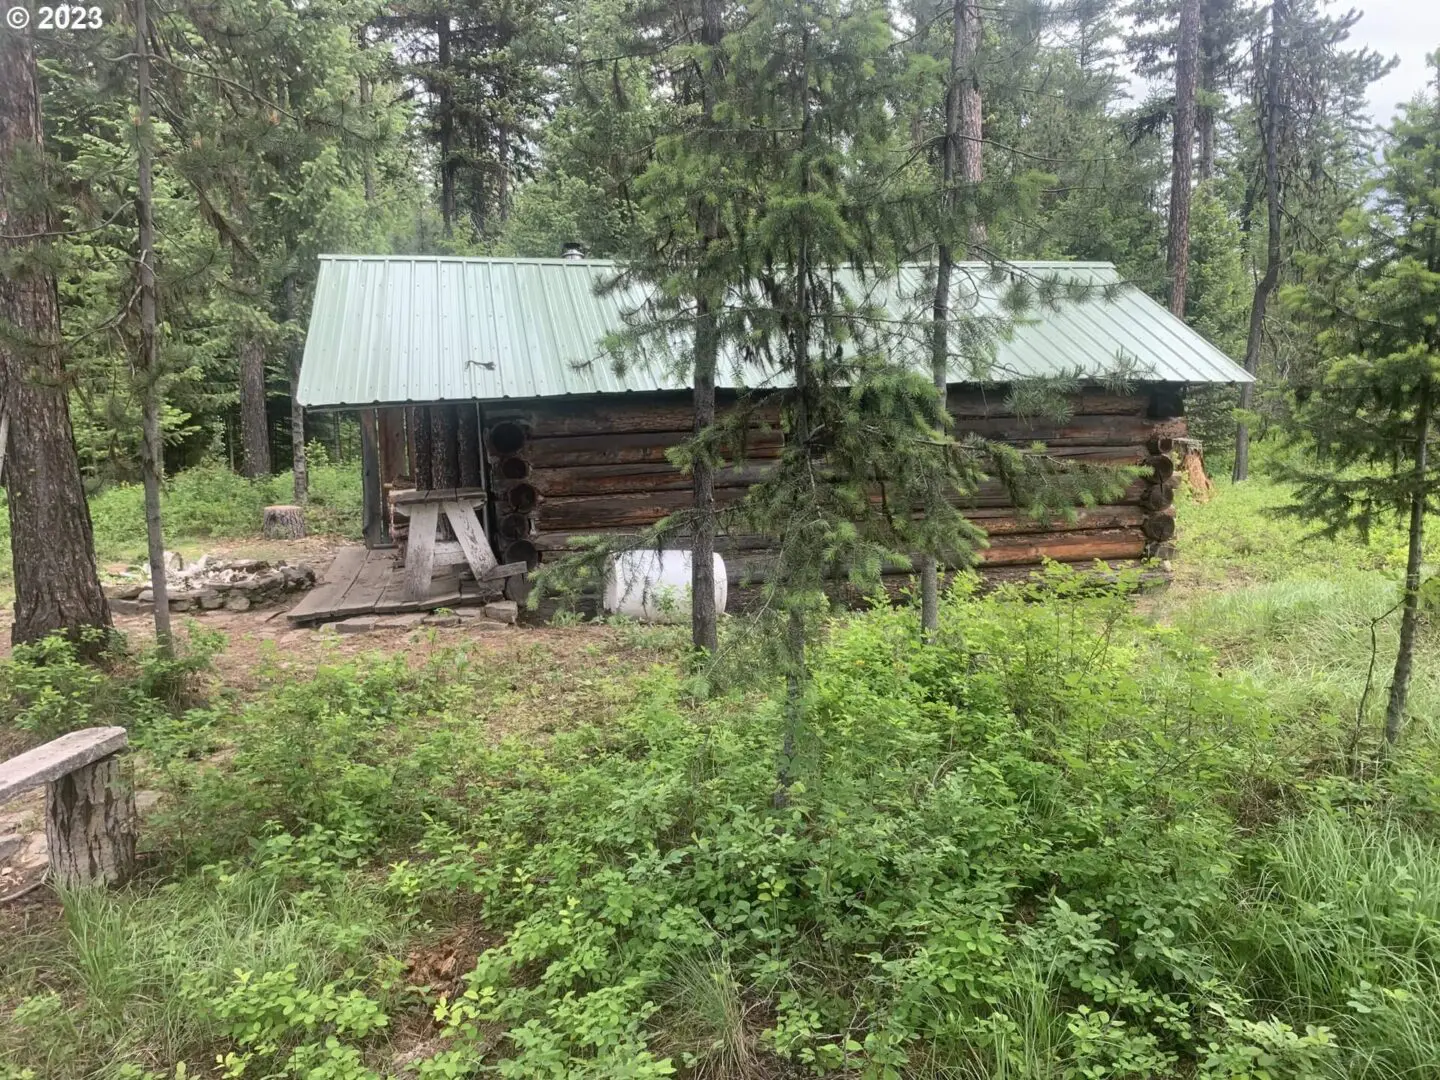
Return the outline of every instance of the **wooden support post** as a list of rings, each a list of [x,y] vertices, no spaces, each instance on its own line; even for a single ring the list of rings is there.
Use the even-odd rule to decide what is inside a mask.
[[[411,510],[405,562],[405,581],[407,594],[413,599],[422,600],[427,596],[433,575],[437,523],[439,512],[439,504],[434,502],[422,502],[414,505]]]
[[[361,409],[359,417],[360,423],[362,498],[362,532],[367,548],[386,547],[391,543],[383,510],[383,492],[376,411],[372,409]]]
[[[404,410],[400,408],[378,409],[380,456],[380,469],[382,484],[396,485],[401,476],[411,476],[406,438]]]
[[[132,785],[119,755],[110,755],[49,782],[46,793],[46,833],[51,872],[57,884],[69,888],[96,884],[121,885],[134,873],[136,838],[136,810]]]

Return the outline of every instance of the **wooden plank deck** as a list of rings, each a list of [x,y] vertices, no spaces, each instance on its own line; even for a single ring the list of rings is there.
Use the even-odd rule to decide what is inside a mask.
[[[473,581],[459,581],[458,566],[436,571],[424,600],[416,601],[407,594],[404,571],[393,564],[393,550],[368,550],[359,544],[341,550],[323,575],[320,584],[309,592],[286,614],[291,623],[298,625],[371,614],[391,614],[434,610],[438,608],[484,603],[481,591]]]

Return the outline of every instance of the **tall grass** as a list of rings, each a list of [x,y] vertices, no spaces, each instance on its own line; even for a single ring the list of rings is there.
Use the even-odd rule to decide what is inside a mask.
[[[1365,715],[1359,719],[1361,745],[1376,743],[1398,642],[1399,611],[1405,556],[1405,538],[1398,526],[1376,530],[1366,543],[1353,536],[1326,540],[1306,538],[1304,523],[1279,519],[1275,513],[1290,498],[1287,488],[1258,477],[1241,486],[1220,481],[1210,502],[1182,501],[1179,508],[1179,549],[1176,585],[1153,604],[1155,612],[1190,639],[1214,649],[1226,669],[1247,675],[1264,688],[1279,713],[1321,739],[1323,753],[1354,737],[1359,705],[1369,684]],[[1433,721],[1440,716],[1440,641],[1432,625],[1423,626],[1410,694],[1410,740],[1433,740]],[[1430,559],[1440,558],[1440,529],[1434,529],[1426,552]]]
[[[1343,1051],[1333,1073],[1354,1080],[1411,1080],[1440,1073],[1440,843],[1389,818],[1316,812],[1283,824],[1257,848],[1250,883],[1215,923],[1213,942],[1262,1011],[1275,1012],[1332,1027]]]
[[[192,1075],[205,1075],[209,1063],[202,1055],[222,1039],[222,1027],[204,1006],[207,993],[230,982],[236,970],[277,971],[294,964],[303,983],[317,985],[351,968],[372,969],[375,956],[399,950],[408,930],[404,919],[382,904],[376,888],[352,877],[333,887],[296,893],[283,878],[258,869],[219,868],[161,886],[118,893],[84,890],[63,895],[64,919],[57,933],[21,935],[0,950],[0,984],[9,999],[0,1010],[0,1077],[9,1061],[24,1062],[38,1077],[120,1079],[127,1063],[167,1070],[187,1058]]]

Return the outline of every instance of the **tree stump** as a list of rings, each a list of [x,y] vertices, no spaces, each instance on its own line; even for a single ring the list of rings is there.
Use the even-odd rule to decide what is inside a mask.
[[[1181,456],[1180,470],[1188,481],[1192,497],[1198,502],[1208,501],[1212,494],[1214,486],[1206,472],[1203,460],[1203,446],[1199,440],[1189,439],[1178,439],[1176,444]]]
[[[118,755],[112,754],[51,781],[46,788],[46,833],[51,873],[57,884],[66,887],[100,884],[120,885],[133,874],[136,842],[136,809],[131,785]]]
[[[263,536],[269,539],[300,539],[306,535],[302,507],[295,505],[275,505],[264,508],[262,527]]]

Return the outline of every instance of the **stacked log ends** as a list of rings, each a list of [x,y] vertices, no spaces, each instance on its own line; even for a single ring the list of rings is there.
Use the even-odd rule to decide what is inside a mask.
[[[1146,472],[1141,476],[1145,486],[1140,497],[1140,503],[1147,513],[1140,527],[1145,539],[1143,556],[1148,559],[1168,560],[1173,554],[1175,530],[1174,492],[1179,482],[1173,457],[1174,441],[1170,436],[1156,436],[1149,440],[1147,446],[1149,454],[1144,461]]]
[[[516,419],[502,419],[490,426],[486,441],[491,464],[491,485],[495,498],[494,508],[497,516],[497,543],[503,563],[525,562],[532,571],[539,563],[539,552],[532,540],[536,534],[541,495],[531,480],[533,468],[530,458],[531,434],[528,424]],[[513,575],[506,583],[507,599],[523,602],[528,594],[528,579]]]

